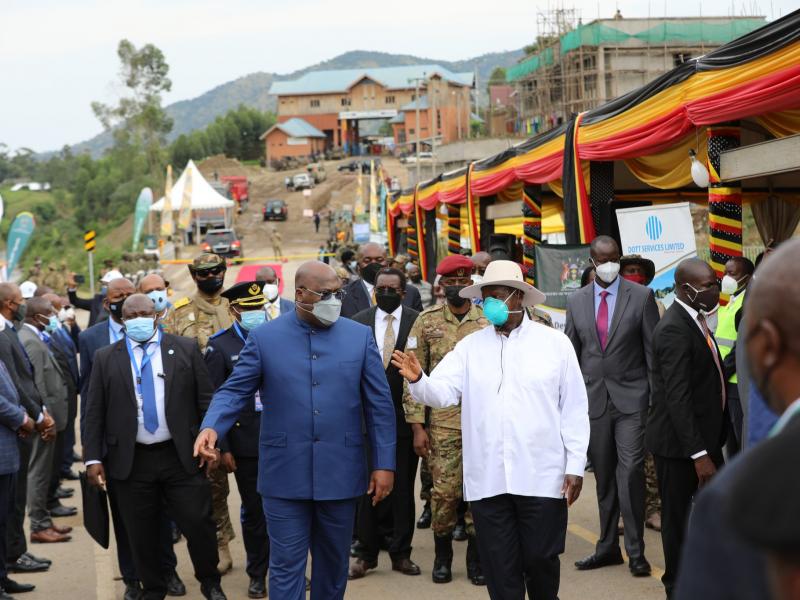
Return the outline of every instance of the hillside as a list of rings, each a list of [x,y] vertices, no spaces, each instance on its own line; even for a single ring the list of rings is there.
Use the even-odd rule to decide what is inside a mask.
[[[217,117],[242,104],[267,111],[276,111],[276,99],[268,93],[273,80],[291,80],[309,71],[377,67],[386,67],[419,64],[438,64],[455,72],[469,72],[477,69],[479,84],[483,89],[492,70],[497,67],[510,67],[524,54],[521,50],[491,53],[460,61],[447,61],[421,57],[359,50],[351,51],[291,73],[282,75],[264,72],[253,73],[220,85],[195,98],[174,103],[165,108],[174,121],[174,127],[168,138],[170,142],[180,135],[205,127]],[[111,135],[104,133],[72,146],[73,153],[88,152],[96,157],[112,144]],[[486,94],[482,94],[484,102]]]

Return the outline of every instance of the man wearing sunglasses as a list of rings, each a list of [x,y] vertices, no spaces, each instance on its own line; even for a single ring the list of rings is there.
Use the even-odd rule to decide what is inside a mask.
[[[216,254],[202,253],[189,266],[190,273],[197,287],[197,292],[192,296],[177,301],[165,322],[167,332],[196,339],[201,352],[205,352],[209,338],[217,332],[231,327],[233,323],[229,310],[229,301],[222,296],[224,280],[227,267],[225,259]],[[227,502],[229,491],[228,473],[223,469],[217,469],[211,474],[213,515],[217,528],[220,573],[227,573],[232,567],[232,560],[229,548],[229,542],[236,537],[231,523]]]
[[[295,311],[251,331],[229,378],[216,392],[195,444],[195,456],[214,461],[218,438],[225,436],[258,391],[263,409],[260,428],[258,490],[261,495],[270,538],[269,597],[285,600],[305,599],[305,571],[309,548],[314,554],[311,587],[311,600],[335,600],[344,598],[356,502],[365,492],[373,495],[373,504],[383,500],[391,492],[394,478],[396,437],[395,411],[380,354],[369,327],[340,317],[343,294],[341,280],[330,266],[315,260],[300,265],[295,277]],[[368,438],[372,473],[368,478],[365,448]]]

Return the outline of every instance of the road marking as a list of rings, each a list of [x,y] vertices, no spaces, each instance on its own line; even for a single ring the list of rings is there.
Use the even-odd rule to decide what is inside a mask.
[[[586,541],[593,545],[597,544],[598,536],[591,531],[575,523],[570,523],[567,528],[569,532]],[[651,577],[659,581],[664,574],[664,571],[660,568],[651,564]],[[628,557],[623,547],[622,551],[623,557],[627,560]]]
[[[92,540],[92,544],[94,551],[96,578],[96,600],[115,600],[115,590],[113,562],[112,557],[112,552],[108,549],[103,548]]]

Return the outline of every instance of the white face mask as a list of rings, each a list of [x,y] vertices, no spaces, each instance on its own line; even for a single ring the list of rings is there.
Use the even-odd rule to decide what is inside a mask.
[[[616,279],[620,270],[620,264],[617,262],[607,262],[599,265],[595,264],[596,274],[603,282],[611,284]]]
[[[62,308],[59,310],[58,317],[59,321],[63,323],[68,320],[75,320],[75,314],[74,309],[70,307],[71,308]]]
[[[734,279],[732,276],[726,274],[722,279],[721,284],[721,292],[729,296],[734,294],[738,290],[739,286],[739,280]]]
[[[264,284],[263,291],[265,295],[269,302],[274,302],[275,299],[277,299],[279,292],[279,288],[277,284]]]

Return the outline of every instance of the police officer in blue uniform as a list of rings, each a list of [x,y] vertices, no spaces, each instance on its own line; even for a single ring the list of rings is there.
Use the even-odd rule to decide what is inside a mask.
[[[266,576],[268,567],[269,541],[262,505],[262,500],[257,490],[260,417],[261,405],[258,391],[246,409],[240,413],[235,424],[226,437],[219,440],[219,446],[222,451],[222,467],[234,474],[242,501],[241,520],[246,556],[246,571],[251,580],[248,589],[248,598],[266,598]],[[260,282],[243,282],[233,286],[221,295],[229,301],[229,310],[234,320],[233,325],[214,334],[209,340],[204,357],[215,389],[219,388],[231,374],[247,338],[248,332],[266,321],[265,305],[267,301]]]

